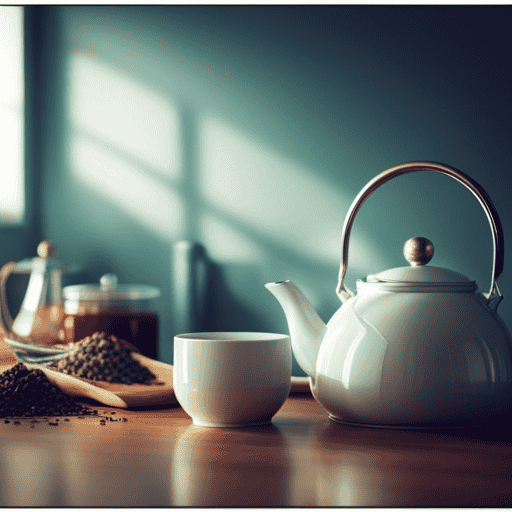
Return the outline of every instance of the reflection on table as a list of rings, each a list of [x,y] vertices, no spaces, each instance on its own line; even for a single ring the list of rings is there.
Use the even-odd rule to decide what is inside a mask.
[[[71,507],[232,506],[237,507],[424,506],[447,507],[472,506],[500,507],[512,505],[512,440],[508,431],[420,432],[351,427],[332,422],[310,395],[291,395],[270,425],[237,429],[196,427],[180,407],[139,411],[97,407],[102,414],[128,418],[126,422],[107,422],[102,426],[97,418],[71,418],[69,422],[60,421],[58,427],[41,422],[33,428],[26,420],[17,425],[0,420],[0,507]]]

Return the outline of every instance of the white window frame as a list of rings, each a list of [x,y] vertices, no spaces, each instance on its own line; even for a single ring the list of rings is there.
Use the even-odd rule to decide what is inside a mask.
[[[0,6],[0,161],[0,228],[7,227],[20,227],[26,222],[25,157],[25,88],[23,26],[24,12],[23,6]]]

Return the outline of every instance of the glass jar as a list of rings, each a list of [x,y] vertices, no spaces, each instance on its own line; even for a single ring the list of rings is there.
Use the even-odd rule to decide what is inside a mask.
[[[66,343],[74,343],[97,332],[103,332],[107,335],[114,335],[135,345],[142,354],[153,359],[157,359],[158,353],[158,317],[151,307],[151,300],[160,296],[160,289],[151,286],[139,285],[118,285],[117,278],[114,274],[106,274],[101,277],[99,285],[91,284],[67,286],[63,288],[64,308],[64,333]]]

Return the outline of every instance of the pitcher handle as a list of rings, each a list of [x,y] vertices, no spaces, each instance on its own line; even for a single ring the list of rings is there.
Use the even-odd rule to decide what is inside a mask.
[[[0,326],[3,330],[5,332],[5,336],[10,336],[13,323],[14,322],[10,314],[7,301],[6,292],[6,284],[9,277],[14,271],[16,267],[17,263],[15,262],[9,262],[3,266],[0,270]]]
[[[478,200],[485,212],[491,228],[493,240],[493,262],[491,286],[489,292],[483,295],[494,304],[494,310],[502,298],[496,280],[503,271],[504,257],[503,228],[495,207],[485,190],[474,180],[462,172],[452,167],[442,164],[430,162],[413,162],[399,165],[382,172],[369,182],[361,191],[354,200],[346,216],[343,228],[341,251],[341,263],[338,284],[336,292],[343,303],[355,294],[344,285],[344,280],[347,269],[350,232],[356,215],[366,199],[382,185],[394,177],[416,171],[431,171],[440,173],[450,176],[466,186]]]

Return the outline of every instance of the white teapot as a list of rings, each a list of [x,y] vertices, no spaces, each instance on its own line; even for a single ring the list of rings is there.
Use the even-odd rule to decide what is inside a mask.
[[[401,164],[380,174],[366,185],[351,205],[343,227],[341,265],[337,293],[343,303],[326,326],[302,293],[289,280],[265,285],[278,300],[286,313],[294,353],[301,368],[308,374],[313,395],[334,421],[383,427],[414,428],[478,424],[512,409],[512,338],[496,310],[502,296],[495,281],[504,268],[503,231],[495,208],[485,191],[470,177],[449,166],[428,162]],[[405,244],[404,253],[411,266],[390,269],[357,281],[357,293],[348,290],[344,283],[347,268],[350,231],[356,215],[363,203],[379,186],[397,176],[414,171],[433,171],[448,175],[465,185],[476,196],[486,213],[493,235],[494,264],[490,292],[483,294],[479,293],[475,282],[460,274],[446,269],[426,266],[433,254],[433,244],[425,238],[413,238]]]

